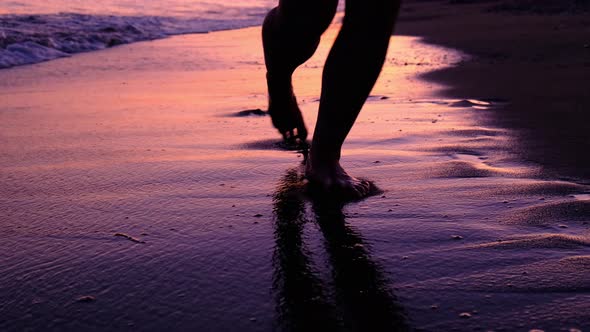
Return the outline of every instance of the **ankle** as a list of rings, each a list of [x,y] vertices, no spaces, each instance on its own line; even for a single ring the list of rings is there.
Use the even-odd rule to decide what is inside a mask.
[[[339,165],[340,157],[340,149],[332,150],[326,150],[319,148],[312,144],[309,153],[308,162],[311,166],[315,168],[320,167],[331,167]]]
[[[271,97],[279,98],[283,99],[292,97],[293,93],[291,74],[279,72],[272,72],[274,73],[267,72],[266,76],[267,82],[268,91]]]

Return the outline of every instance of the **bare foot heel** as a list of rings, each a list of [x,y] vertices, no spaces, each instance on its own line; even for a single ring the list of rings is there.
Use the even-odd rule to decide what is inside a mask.
[[[306,162],[305,171],[305,176],[309,182],[311,190],[321,194],[329,194],[332,199],[345,200],[359,200],[378,193],[379,189],[370,181],[353,177],[348,174],[341,166],[338,161],[317,162],[308,157]]]
[[[292,91],[290,77],[274,77],[269,73],[267,77],[269,96],[269,103],[268,112],[271,117],[273,125],[281,134],[285,142],[292,144],[305,142],[308,134],[301,112],[298,106],[296,98]]]

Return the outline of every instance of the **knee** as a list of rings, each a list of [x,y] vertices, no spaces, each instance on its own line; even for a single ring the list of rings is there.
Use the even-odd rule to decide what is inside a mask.
[[[349,0],[347,3],[346,11],[343,23],[343,27],[354,31],[358,34],[374,37],[382,36],[383,37],[391,35],[397,18],[401,1],[399,0],[367,0],[362,2]]]
[[[291,29],[293,33],[301,35],[312,35],[318,37],[328,28],[336,13],[338,0],[311,0],[312,3],[305,5],[308,1],[304,0],[286,1],[284,0],[280,2],[277,15],[282,25]]]
[[[318,24],[318,28],[320,29],[322,33],[328,28],[333,19],[335,15],[337,10],[338,0],[320,0],[322,4],[314,14],[316,20]]]
[[[397,17],[400,8],[401,0],[371,0],[359,1],[349,0],[346,4],[346,11],[345,20],[348,19],[357,21],[363,23],[383,24],[383,25],[394,21]]]

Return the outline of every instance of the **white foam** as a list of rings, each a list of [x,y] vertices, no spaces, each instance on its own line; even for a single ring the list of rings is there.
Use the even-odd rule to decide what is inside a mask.
[[[10,67],[19,65],[35,63],[68,56],[68,54],[52,48],[43,46],[30,41],[26,41],[22,43],[11,44],[5,49],[0,49],[0,68]]]
[[[77,53],[102,49],[132,42],[162,38],[172,35],[190,33],[201,33],[260,25],[269,8],[274,5],[274,1],[266,0],[251,0],[234,4],[221,4],[213,2],[191,2],[172,0],[149,1],[142,7],[128,1],[107,1],[99,6],[93,5],[88,2],[52,0],[42,2],[27,0],[0,6],[0,13],[12,13],[0,15],[0,68],[5,68],[44,61],[67,56]],[[58,10],[74,10],[78,13],[63,13]],[[33,15],[23,13],[42,13]]]

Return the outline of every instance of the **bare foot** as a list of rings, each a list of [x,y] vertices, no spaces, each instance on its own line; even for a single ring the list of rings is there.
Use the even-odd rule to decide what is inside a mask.
[[[341,166],[338,161],[322,162],[315,161],[308,157],[305,168],[305,175],[311,185],[317,188],[324,193],[329,193],[343,199],[352,200],[361,199],[371,195],[374,187],[371,182],[350,176]]]
[[[294,143],[298,140],[304,143],[308,134],[301,112],[298,106],[296,98],[292,91],[290,77],[282,77],[278,78],[272,77],[267,73],[267,79],[269,95],[269,105],[268,112],[271,117],[273,125],[281,134],[286,142]]]
[[[295,69],[311,55],[313,51],[308,55],[307,53],[297,56],[292,50],[287,42],[292,39],[289,30],[284,30],[284,25],[280,24],[280,18],[278,14],[278,7],[269,12],[263,24],[262,34],[265,62],[267,68],[267,72],[266,76],[269,96],[269,105],[268,112],[272,119],[273,124],[281,134],[287,143],[292,144],[299,140],[301,143],[305,141],[308,133],[304,123],[302,115],[292,88],[291,77]],[[300,51],[300,48],[296,48],[295,51]]]

